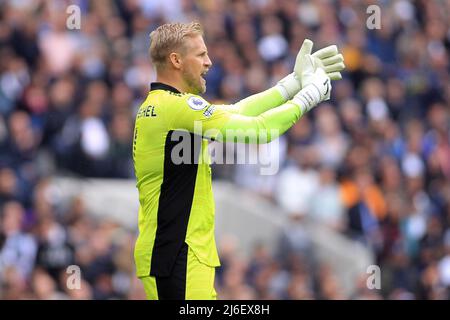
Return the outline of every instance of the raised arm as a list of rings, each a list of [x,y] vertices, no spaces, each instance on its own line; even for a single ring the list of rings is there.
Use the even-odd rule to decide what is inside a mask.
[[[229,111],[230,105],[211,105],[201,98],[197,96],[188,97],[187,101],[194,104],[187,108],[180,105],[180,112],[172,121],[171,127],[175,129],[184,129],[207,138],[219,141],[228,142],[261,143],[267,143],[278,137],[287,130],[304,114],[322,101],[329,99],[331,90],[330,79],[321,68],[314,70],[313,60],[310,55],[306,55],[306,59],[302,64],[302,73],[301,80],[305,86],[294,97],[276,108],[269,109],[257,115],[253,116]],[[262,92],[262,96],[268,93]]]

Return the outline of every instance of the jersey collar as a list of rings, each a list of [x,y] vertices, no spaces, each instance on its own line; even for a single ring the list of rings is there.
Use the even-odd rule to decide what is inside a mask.
[[[176,93],[182,93],[175,88],[169,85],[159,82],[152,82],[150,85],[150,91],[157,90],[163,90],[170,91]]]

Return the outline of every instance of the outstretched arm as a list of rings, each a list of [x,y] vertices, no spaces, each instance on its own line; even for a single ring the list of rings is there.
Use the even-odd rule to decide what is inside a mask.
[[[289,100],[283,96],[279,88],[276,86],[269,89],[259,93],[250,96],[232,105],[223,105],[229,112],[241,115],[248,116],[257,116],[271,109],[279,106],[287,102]]]
[[[303,109],[299,107],[296,103],[289,101],[279,106],[268,110],[256,116],[250,116],[234,113],[230,115],[228,121],[225,122],[223,126],[215,130],[210,131],[212,139],[223,142],[257,143],[260,144],[267,143],[275,139],[284,133],[301,118],[304,113]],[[208,131],[205,135],[208,136]]]
[[[263,143],[269,142],[281,135],[287,130],[304,114],[322,101],[329,99],[331,88],[330,79],[322,69],[316,69],[314,72],[313,60],[311,56],[307,54],[307,58],[303,64],[302,69],[302,81],[305,87],[301,90],[290,100],[278,107],[267,110],[257,115],[253,116],[229,111],[230,106],[224,105],[211,105],[201,98],[197,96],[188,97],[187,101],[194,99],[199,108],[186,107],[180,107],[178,115],[171,119],[171,128],[176,129],[185,129],[195,134],[215,140],[226,142]]]

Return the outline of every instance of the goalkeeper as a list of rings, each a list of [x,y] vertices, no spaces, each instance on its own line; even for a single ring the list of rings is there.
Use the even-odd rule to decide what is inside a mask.
[[[344,69],[343,59],[334,45],[311,54],[313,42],[305,40],[298,54],[293,72],[277,83],[274,87],[231,105],[213,105],[197,95],[206,92],[206,82],[203,77],[212,65],[203,38],[203,31],[199,23],[162,25],[151,33],[150,56],[157,73],[157,82],[153,82],[147,97],[140,107],[136,117],[133,146],[133,157],[140,205],[138,221],[139,233],[134,252],[137,275],[143,282],[148,299],[217,299],[214,287],[215,267],[220,266],[214,235],[214,204],[211,181],[211,171],[208,161],[200,161],[208,158],[207,140],[228,141],[228,132],[235,132],[231,141],[253,142],[241,133],[252,129],[256,134],[256,143],[266,143],[276,138],[287,130],[306,113],[321,102],[330,98],[331,88],[330,80],[341,79],[340,71]],[[190,143],[181,153],[174,152],[180,145],[180,136],[183,144]],[[189,161],[180,161],[176,155],[180,155]]]

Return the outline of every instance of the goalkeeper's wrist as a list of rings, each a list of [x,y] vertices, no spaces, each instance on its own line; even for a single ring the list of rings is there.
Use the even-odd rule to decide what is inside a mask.
[[[298,106],[300,110],[302,115],[309,111],[321,102],[321,94],[318,87],[314,84],[310,84],[301,90],[293,97],[292,101]]]
[[[294,73],[292,73],[282,79],[277,83],[275,87],[280,93],[285,101],[287,101],[291,99],[300,91],[301,87],[299,80],[296,78]]]

